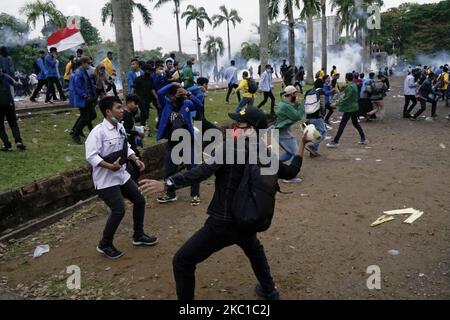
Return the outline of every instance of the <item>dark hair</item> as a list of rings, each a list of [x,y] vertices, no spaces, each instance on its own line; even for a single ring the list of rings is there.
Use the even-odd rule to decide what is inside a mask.
[[[235,61],[233,60],[231,60],[231,65],[234,66],[235,65]]]
[[[70,61],[71,61],[76,57],[74,55],[70,55],[68,59]]]
[[[57,48],[55,47],[51,47],[49,50],[50,53],[57,52]]]
[[[336,66],[334,64],[332,68],[335,69],[336,69]]]
[[[324,81],[328,78],[330,78],[330,75],[326,75],[321,79]]]
[[[357,72],[353,74],[355,80],[358,80],[359,78],[359,72],[358,74]]]
[[[78,49],[77,49],[76,53],[79,54],[83,54],[83,50],[80,48]]]
[[[271,66],[272,65],[268,64],[264,67],[267,69],[267,68],[271,68]]]
[[[363,73],[360,74],[360,79],[364,79],[365,78],[365,74]]]
[[[109,52],[108,50],[107,55],[112,55],[114,53],[110,51]]]
[[[45,54],[45,51],[43,50],[39,50],[39,52],[37,53],[41,54]]]
[[[134,102],[136,105],[139,104],[139,100],[140,101],[138,96],[136,95],[127,95],[126,98],[126,104]]]
[[[178,90],[179,87],[173,85],[168,89],[167,94],[170,96],[174,96]]]
[[[372,79],[375,77],[375,73],[373,72],[372,71],[369,75],[369,78]]]
[[[243,77],[246,78],[244,77],[249,77],[249,73],[246,71],[243,72]]]
[[[445,72],[449,72],[447,71],[449,70],[447,66],[443,68],[444,73]]]
[[[85,63],[89,64],[91,60],[90,61],[90,57],[84,56],[80,58],[79,61],[80,65],[84,64]]]
[[[134,58],[130,60],[130,64],[134,62],[137,62],[139,65],[139,60],[136,58]]]
[[[145,71],[149,71],[151,72],[153,68],[152,65],[151,65],[147,63],[144,64],[142,69],[143,69],[145,73]]]
[[[108,110],[112,110],[113,106],[117,103],[122,104],[122,101],[118,98],[114,96],[108,96],[100,100],[99,105],[99,107],[104,117],[106,117],[106,111]]]
[[[203,77],[199,77],[197,80],[197,84],[198,86],[202,86],[206,84],[206,85],[209,84],[209,80],[207,78]]]
[[[346,80],[350,82],[351,80],[352,82],[354,78],[353,73],[347,73],[345,77]]]

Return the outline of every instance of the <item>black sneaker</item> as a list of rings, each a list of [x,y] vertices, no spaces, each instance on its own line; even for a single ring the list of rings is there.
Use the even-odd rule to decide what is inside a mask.
[[[167,194],[163,196],[157,199],[157,200],[160,204],[164,204],[168,203],[175,202],[177,201],[177,197],[172,197]]]
[[[133,240],[133,245],[136,246],[151,246],[156,245],[159,241],[157,237],[153,236],[149,236],[144,234],[140,237]]]
[[[24,151],[22,150],[26,150],[26,146],[22,143],[20,142],[16,144],[16,146],[18,149]]]
[[[266,300],[280,300],[280,295],[277,289],[275,287],[272,292],[268,293],[264,291],[263,290],[261,284],[257,284],[255,288],[255,292],[257,295],[259,297]]]
[[[5,152],[9,152],[13,151],[12,147],[2,146],[4,147],[0,148],[0,151]]]
[[[81,139],[78,135],[72,134],[71,137],[74,142],[78,145],[82,145]]]
[[[96,249],[97,249],[98,252],[104,254],[107,258],[112,259],[118,259],[124,255],[121,251],[117,250],[112,244],[110,245],[105,246],[100,243],[99,244]]]

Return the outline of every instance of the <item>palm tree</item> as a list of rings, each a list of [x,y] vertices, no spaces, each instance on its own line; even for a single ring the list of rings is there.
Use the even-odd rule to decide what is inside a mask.
[[[260,37],[260,54],[261,66],[264,66],[268,64],[269,48],[269,29],[268,24],[269,0],[259,0],[259,19],[260,23],[259,27]]]
[[[350,29],[354,27],[355,21],[353,17],[355,16],[355,0],[331,0],[331,8],[333,11],[337,9],[336,13],[339,19],[339,32],[341,32],[345,29],[347,39],[350,35]]]
[[[163,5],[170,2],[173,2],[175,7],[174,12],[174,13],[176,17],[177,30],[178,42],[179,51],[180,55],[182,53],[181,38],[181,34],[179,17],[180,13],[180,2],[183,0],[156,0],[157,2],[153,8],[158,9]],[[155,0],[151,0],[149,1],[153,1]]]
[[[294,28],[295,26],[294,11],[294,7],[300,10],[300,0],[284,0],[283,5],[283,15],[287,18],[288,22],[288,43],[289,59],[289,63],[291,66],[295,66],[295,32]],[[278,16],[280,12],[281,0],[269,0],[269,18],[274,21]]]
[[[223,55],[224,51],[224,46],[223,39],[220,37],[208,36],[207,40],[204,47],[207,52],[207,55],[210,56],[214,57],[216,67],[217,67],[218,70],[218,55]]]
[[[184,11],[181,17],[182,19],[186,18],[186,29],[192,21],[196,21],[197,42],[198,54],[198,58],[200,69],[200,74],[202,77],[202,72],[201,49],[201,40],[199,32],[204,30],[205,25],[205,21],[212,25],[212,22],[207,13],[204,7],[200,7],[198,8],[192,5],[188,5],[185,12]]]
[[[152,25],[152,18],[151,14],[145,6],[132,0],[126,0],[126,1],[130,7],[131,11],[131,22],[133,21],[134,11],[136,9],[139,11],[142,17],[144,24],[144,25],[148,27]],[[104,26],[109,18],[111,25],[113,25],[114,21],[114,17],[113,10],[112,1],[108,1],[103,7],[101,11],[101,17],[102,23]]]
[[[230,29],[230,22],[232,23],[234,28],[236,27],[236,23],[241,23],[242,19],[239,15],[238,11],[234,9],[228,10],[225,5],[222,5],[219,9],[221,13],[222,14],[217,14],[212,17],[214,24],[213,28],[215,28],[226,22],[227,26],[228,44],[228,57],[230,61],[231,59],[231,50]]]
[[[44,26],[43,30],[47,30],[47,22],[50,20],[54,22],[58,27],[64,26],[65,22],[64,16],[61,11],[57,9],[55,4],[50,0],[44,2],[43,0],[37,0],[33,2],[29,2],[20,8],[20,13],[25,15],[27,18],[27,23],[32,25],[36,29],[36,24],[41,17],[43,20]]]
[[[314,83],[313,70],[313,22],[312,18],[320,12],[320,2],[317,0],[303,0],[304,4],[304,7],[301,13],[301,18],[307,20],[307,68],[306,73],[307,71],[306,77],[307,75],[306,81],[309,83]]]

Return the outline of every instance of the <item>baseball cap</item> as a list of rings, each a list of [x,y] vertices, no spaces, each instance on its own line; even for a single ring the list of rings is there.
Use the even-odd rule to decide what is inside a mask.
[[[287,86],[284,90],[282,94],[283,96],[290,95],[297,92],[297,90],[294,86],[290,85],[291,86]]]
[[[243,109],[239,112],[231,113],[228,114],[231,119],[237,122],[244,122],[249,124],[257,129],[266,129],[268,126],[267,118],[263,111],[256,107],[248,107]]]

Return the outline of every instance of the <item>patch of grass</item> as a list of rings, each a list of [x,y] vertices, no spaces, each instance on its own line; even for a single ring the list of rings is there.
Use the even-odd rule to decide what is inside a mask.
[[[72,109],[70,113],[53,115],[41,115],[20,120],[19,125],[24,142],[28,149],[22,152],[0,153],[0,192],[8,191],[45,178],[82,166],[86,165],[84,146],[75,145],[68,134],[79,114],[77,109]],[[237,105],[237,99],[235,95],[231,96],[229,105],[225,104],[226,89],[209,91],[206,101],[206,115],[209,121],[221,124],[231,123],[227,113],[234,111]],[[155,138],[156,133],[152,131],[152,136],[145,141],[145,146],[150,146],[156,143]],[[149,127],[155,128],[156,111],[152,108]],[[277,84],[274,92],[278,104],[281,85]],[[102,121],[102,116],[97,107],[97,118],[94,122],[94,126]],[[264,97],[259,93],[254,104],[257,105]],[[265,112],[270,112],[270,99],[264,107]],[[10,128],[6,125],[8,134],[11,138]],[[213,84],[210,89],[215,89]]]

